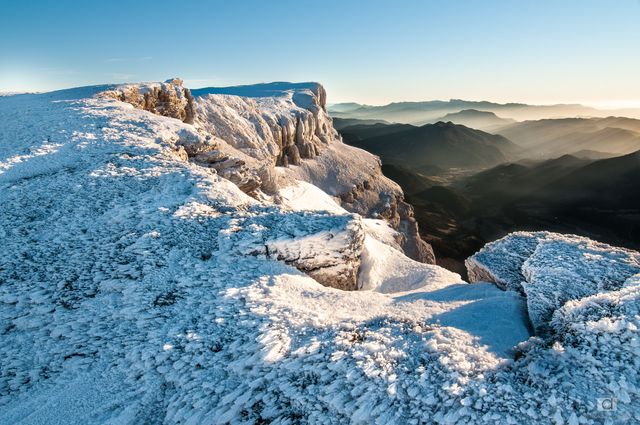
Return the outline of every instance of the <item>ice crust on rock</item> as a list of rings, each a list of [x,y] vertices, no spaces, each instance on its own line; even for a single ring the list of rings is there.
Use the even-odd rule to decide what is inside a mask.
[[[545,237],[546,233],[542,232],[535,233],[523,232],[516,232],[496,241],[489,243],[478,252],[467,259],[465,263],[470,281],[489,281],[506,290],[513,290],[524,293],[521,283],[525,280],[522,270],[523,263],[535,252],[539,239]]]
[[[627,279],[640,271],[640,254],[634,251],[614,247],[582,237],[548,232],[517,232],[489,244],[466,261],[470,281],[491,281],[505,289],[517,291],[526,296],[529,316],[534,327],[538,333],[547,332],[552,314],[570,300],[577,300],[599,293],[620,289]]]

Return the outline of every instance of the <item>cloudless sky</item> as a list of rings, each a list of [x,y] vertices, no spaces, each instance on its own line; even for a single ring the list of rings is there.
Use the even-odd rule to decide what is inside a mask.
[[[379,1],[319,0],[137,1],[3,0],[0,9],[0,91],[45,90],[110,82],[156,81],[179,75],[191,88],[275,81],[319,81],[327,88],[330,102],[347,101],[376,104],[394,101],[460,98],[473,100],[518,101],[533,103],[578,102],[616,106],[640,105],[640,0],[502,0],[415,0]]]

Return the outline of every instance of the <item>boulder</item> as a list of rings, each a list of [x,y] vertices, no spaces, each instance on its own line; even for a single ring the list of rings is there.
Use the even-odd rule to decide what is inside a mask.
[[[363,248],[365,233],[361,218],[356,215],[334,215],[330,213],[308,211],[283,213],[281,209],[273,208],[245,218],[236,220],[234,227],[219,234],[219,242],[222,249],[230,254],[263,257],[283,262],[310,276],[323,285],[343,290],[359,290],[357,277],[361,262],[360,255]]]
[[[343,290],[359,290],[357,277],[360,266],[360,255],[362,251],[364,240],[364,231],[360,219],[354,219],[330,230],[301,236],[293,239],[283,238],[269,240],[265,242],[268,257],[287,263],[304,272],[323,285]]]
[[[618,248],[583,237],[546,232],[515,232],[487,245],[465,262],[471,282],[489,281],[506,290],[513,290],[526,295],[528,315],[537,334],[545,335],[552,331],[550,324],[553,314],[569,301],[578,300],[600,293],[618,290],[623,287],[629,278],[640,272],[640,253],[622,248]]]

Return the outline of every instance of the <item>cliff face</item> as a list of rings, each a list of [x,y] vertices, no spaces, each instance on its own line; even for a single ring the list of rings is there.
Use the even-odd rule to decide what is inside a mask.
[[[413,207],[404,201],[403,192],[394,190],[388,183],[387,178],[383,176],[381,172],[376,172],[367,180],[353,185],[352,190],[338,194],[341,205],[349,211],[386,220],[392,227],[398,231],[397,243],[401,246],[404,253],[411,258],[424,263],[435,264],[436,260],[431,246],[420,238],[417,221],[414,216]],[[382,180],[382,185],[377,182]]]
[[[398,242],[408,256],[422,262],[435,264],[435,257],[430,246],[420,238],[412,207],[404,201],[403,194],[399,186],[382,175],[379,159],[365,152],[343,144],[326,111],[326,92],[320,84],[314,83],[291,84],[286,82],[225,88],[208,88],[193,91],[197,113],[196,126],[221,139],[259,162],[262,170],[263,190],[270,193],[287,184],[287,179],[296,179],[310,182],[336,198],[346,210],[368,217],[384,218],[400,233]]]
[[[384,219],[396,230],[395,243],[410,257],[418,261],[435,264],[432,248],[420,238],[412,207],[404,202],[402,192],[398,185],[383,176],[378,158],[364,151],[343,144],[326,111],[326,92],[319,83],[279,83],[223,88],[208,88],[191,91],[183,86],[181,80],[174,79],[161,83],[121,86],[101,93],[100,97],[112,98],[129,103],[138,108],[193,124],[195,131],[182,131],[176,143],[176,152],[181,159],[200,165],[236,184],[242,191],[256,198],[275,197],[276,202],[280,190],[299,179],[317,186],[333,197],[347,211],[369,217]],[[320,264],[286,249],[276,257],[305,272],[323,284],[343,289],[357,289],[357,276],[360,264],[359,256],[364,236],[362,232],[346,232],[344,247],[336,248],[331,260]]]
[[[248,86],[239,87],[235,92],[232,88],[217,89],[213,88],[196,90],[197,125],[208,132],[227,141],[233,146],[261,161],[269,161],[278,166],[299,165],[302,160],[315,158],[330,142],[338,138],[325,109],[326,94],[323,87],[318,84],[310,83],[297,86],[277,85],[278,89],[267,92],[259,91],[252,92]],[[236,96],[231,93],[252,94],[256,97]]]

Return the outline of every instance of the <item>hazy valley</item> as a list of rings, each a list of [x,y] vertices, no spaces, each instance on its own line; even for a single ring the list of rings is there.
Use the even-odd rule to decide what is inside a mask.
[[[449,112],[436,122],[416,125],[379,120],[354,118],[365,115],[392,119],[395,115],[393,105],[378,108],[376,114],[365,108],[352,109],[336,106],[334,122],[346,143],[367,150],[381,157],[384,174],[400,184],[412,204],[424,238],[432,244],[441,265],[464,274],[463,260],[488,242],[516,230],[547,230],[579,234],[633,249],[640,249],[640,210],[637,183],[640,179],[640,120],[627,117],[600,117],[588,118],[560,117],[560,114],[595,112],[600,116],[607,113],[574,106],[568,110],[564,106],[540,107],[518,106],[512,117],[519,117],[524,110],[533,109],[533,115],[545,112],[557,117],[523,121],[498,116],[492,112],[496,107],[488,102],[450,101],[445,107],[490,106],[487,111],[468,109]],[[420,114],[432,114],[433,102],[421,102]],[[507,114],[515,110],[503,106],[499,113]],[[445,108],[438,102],[439,114]]]

